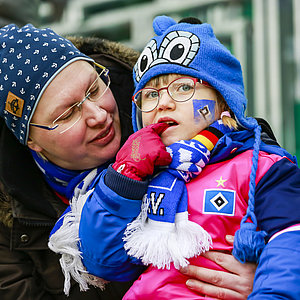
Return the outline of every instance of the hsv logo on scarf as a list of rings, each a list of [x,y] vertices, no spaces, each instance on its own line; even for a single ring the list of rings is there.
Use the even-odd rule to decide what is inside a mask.
[[[147,193],[144,198],[142,211],[138,218],[128,225],[124,236],[125,248],[130,256],[133,256],[141,260],[143,264],[147,265],[151,264],[158,268],[170,268],[170,263],[174,263],[175,268],[185,267],[189,263],[187,259],[208,251],[212,243],[211,237],[200,225],[188,220],[188,203],[187,192],[185,184],[198,175],[209,160],[210,153],[204,145],[198,141],[196,137],[189,141],[182,140],[167,147],[167,151],[172,155],[172,162],[168,167],[153,178],[149,185]]]

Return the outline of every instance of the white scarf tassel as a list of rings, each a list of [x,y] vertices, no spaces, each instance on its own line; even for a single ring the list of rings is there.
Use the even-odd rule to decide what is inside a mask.
[[[82,257],[78,247],[79,237],[79,227],[82,209],[93,189],[86,192],[86,188],[96,175],[95,170],[93,170],[84,180],[84,186],[80,189],[76,188],[74,192],[74,196],[70,204],[71,210],[63,216],[63,224],[49,239],[48,245],[51,250],[56,253],[61,254],[60,263],[65,278],[64,287],[64,292],[68,297],[71,284],[71,277],[78,283],[81,291],[85,291],[89,289],[88,284],[94,285],[104,289],[106,281],[104,279],[88,274],[82,262]]]
[[[176,244],[180,249],[182,255],[187,258],[191,258],[200,255],[205,252],[209,250],[212,246],[212,239],[210,235],[203,227],[198,224],[187,219],[187,212],[185,212],[180,214],[180,220],[176,220],[178,214],[176,214],[175,224],[176,228]],[[176,269],[184,266],[174,261],[174,265]],[[186,214],[186,217],[184,219],[181,214]]]
[[[170,268],[170,263],[174,263],[175,268],[186,267],[189,263],[188,259],[209,250],[212,243],[211,236],[199,224],[189,221],[187,212],[176,214],[175,223],[160,222],[147,219],[147,205],[144,201],[141,214],[132,222],[128,225],[124,235],[125,248],[130,256],[138,258],[146,265],[151,264],[159,269]]]

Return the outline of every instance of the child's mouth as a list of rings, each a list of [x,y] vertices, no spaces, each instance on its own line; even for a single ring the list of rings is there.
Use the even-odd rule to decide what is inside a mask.
[[[179,124],[174,120],[169,120],[171,119],[167,120],[162,120],[164,119],[160,120],[159,119],[158,123],[165,123],[169,125],[169,127],[173,126],[177,126]]]
[[[163,122],[169,125],[170,126],[174,126],[178,125],[178,123],[173,121],[166,121],[168,122]]]

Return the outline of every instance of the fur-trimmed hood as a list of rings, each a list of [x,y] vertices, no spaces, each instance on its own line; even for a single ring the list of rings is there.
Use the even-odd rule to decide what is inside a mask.
[[[67,36],[66,38],[70,40],[80,51],[89,56],[96,54],[109,57],[121,63],[132,71],[133,67],[136,62],[138,58],[140,53],[118,42],[111,41],[94,37],[85,37]]]

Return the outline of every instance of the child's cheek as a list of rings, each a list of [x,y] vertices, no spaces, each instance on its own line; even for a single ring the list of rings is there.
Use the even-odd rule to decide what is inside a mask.
[[[196,123],[203,121],[210,123],[215,120],[215,108],[216,102],[215,100],[201,99],[193,99],[193,105],[194,119]]]
[[[153,123],[153,119],[152,117],[151,119],[149,115],[146,115],[146,113],[142,113],[142,126],[145,127]]]

